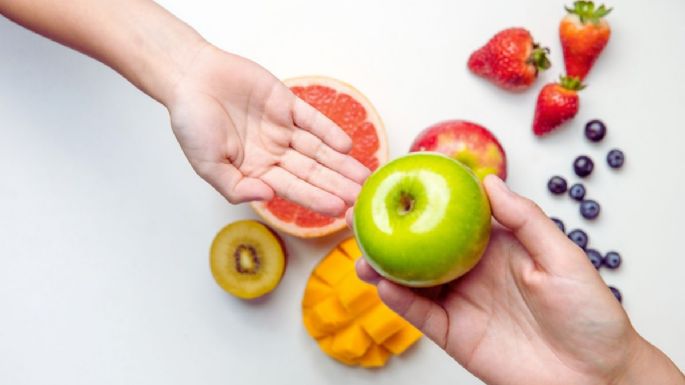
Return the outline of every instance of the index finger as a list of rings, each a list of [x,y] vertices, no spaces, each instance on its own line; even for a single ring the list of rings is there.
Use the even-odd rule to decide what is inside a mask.
[[[337,196],[308,183],[280,167],[273,167],[261,176],[261,179],[279,195],[304,207],[328,216],[337,216],[343,213],[346,207],[345,202]]]
[[[319,111],[298,97],[297,96],[293,107],[293,120],[296,126],[311,133],[323,141],[327,145],[339,152],[344,153],[348,153],[352,148],[352,140],[339,126]]]

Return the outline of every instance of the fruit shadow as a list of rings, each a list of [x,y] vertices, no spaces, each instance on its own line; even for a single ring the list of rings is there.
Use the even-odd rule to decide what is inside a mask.
[[[286,270],[285,274],[287,274],[288,266],[294,259],[302,257],[306,261],[319,260],[330,252],[330,250],[343,241],[355,235],[351,230],[347,228],[336,233],[317,238],[305,239],[279,233],[284,240],[286,255]]]
[[[511,100],[515,102],[518,96],[529,94],[537,94],[541,88],[544,83],[544,80],[539,80],[535,82],[530,86],[526,88],[519,90],[505,90],[499,86],[495,85],[490,81],[479,76],[476,76],[476,81],[480,83],[480,87],[481,86],[485,88],[495,96],[492,97],[498,97]]]
[[[239,308],[249,312],[250,311],[264,308],[270,304],[275,303],[276,299],[274,299],[274,292],[278,290],[274,290],[273,292],[269,293],[257,298],[251,299],[244,299],[236,297],[228,293],[223,292],[220,294],[224,297],[220,300],[230,308]]]
[[[400,366],[405,366],[417,359],[415,356],[419,355],[422,348],[425,348],[425,344],[432,342],[424,336],[411,346],[407,350],[403,352],[398,356],[394,355],[391,356],[388,363],[384,366],[372,368],[365,368],[359,367],[359,369],[371,374],[373,376],[380,375],[390,367],[397,365]]]
[[[352,229],[346,228],[341,231],[323,237],[306,240],[303,240],[305,243],[313,247],[333,247],[339,243],[349,238],[354,236]]]
[[[392,354],[386,364],[380,367],[365,368],[360,366],[349,366],[327,355],[325,352],[321,351],[315,340],[313,339],[303,330],[302,333],[302,338],[307,339],[311,342],[311,350],[308,346],[306,350],[313,369],[318,370],[325,376],[330,376],[331,370],[342,371],[359,371],[361,376],[372,378],[379,376],[387,376],[387,370],[393,366],[404,366],[411,365],[410,362],[417,362],[418,355],[422,354],[421,350],[429,348],[428,344],[433,343],[424,336],[398,356]],[[318,363],[324,363],[322,366]]]

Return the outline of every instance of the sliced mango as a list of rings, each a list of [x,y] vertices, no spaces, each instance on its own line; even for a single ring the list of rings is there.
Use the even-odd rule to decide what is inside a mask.
[[[320,338],[328,335],[327,331],[320,329],[316,323],[312,321],[311,310],[304,310],[303,313],[303,323],[308,334],[314,338]]]
[[[411,325],[409,324],[383,342],[383,346],[392,353],[396,355],[400,355],[408,348],[414,344],[422,335],[420,331]]]
[[[352,323],[343,330],[334,335],[331,349],[336,356],[340,356],[351,359],[355,359],[364,355],[371,345],[373,341],[371,339],[362,329],[359,325]]]
[[[329,332],[334,332],[347,325],[351,318],[350,314],[345,310],[336,296],[332,296],[312,308],[311,313],[311,321],[312,325],[315,329],[322,330]]]
[[[312,273],[307,283],[302,300],[302,314],[304,327],[310,335],[317,340],[320,350],[339,362],[352,366],[358,365],[369,368],[384,366],[392,354],[399,355],[420,338],[421,333],[380,301],[376,288],[359,280],[354,270],[354,261],[362,255],[354,238],[348,238],[326,255]]]
[[[316,340],[321,350],[331,357],[345,364],[350,365],[355,365],[359,362],[357,359],[353,359],[337,355],[332,349],[333,344],[334,336],[329,336]]]
[[[336,248],[328,255],[321,262],[314,270],[314,274],[325,282],[332,286],[336,284],[348,273],[354,269],[354,263],[341,251]]]
[[[334,293],[333,289],[323,281],[316,277],[312,277],[306,286],[302,302],[302,306],[305,308],[309,308],[322,301],[332,294]]]
[[[362,253],[354,237],[352,237],[340,243],[339,247],[340,247],[343,251],[350,259],[355,260],[360,257],[361,257]]]
[[[341,303],[346,309],[350,313],[354,315],[358,314],[372,306],[380,302],[380,298],[379,298],[375,287],[360,280],[354,272],[350,272],[336,287],[337,293]]]
[[[384,366],[390,357],[391,356],[391,352],[382,346],[373,344],[367,351],[365,355],[359,358],[359,362],[362,367],[371,368],[380,367]]]
[[[379,305],[371,309],[360,321],[362,327],[377,344],[381,344],[388,338],[399,331],[407,325],[405,320],[403,319],[388,307]]]

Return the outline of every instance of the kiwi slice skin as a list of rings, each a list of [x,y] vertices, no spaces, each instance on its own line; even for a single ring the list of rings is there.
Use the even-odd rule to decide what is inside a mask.
[[[246,299],[253,299],[258,298],[272,291],[279,283],[284,273],[286,255],[283,241],[275,232],[266,225],[258,221],[252,220],[241,220],[230,224],[221,229],[215,237],[210,249],[210,268],[213,276],[218,285],[227,292],[239,298]]]

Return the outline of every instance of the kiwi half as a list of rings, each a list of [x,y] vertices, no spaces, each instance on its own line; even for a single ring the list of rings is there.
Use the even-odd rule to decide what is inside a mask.
[[[237,297],[245,299],[254,299],[269,293],[278,285],[284,272],[285,266],[285,252],[282,241],[278,235],[265,225],[257,221],[251,220],[242,220],[230,224],[223,228],[216,236],[211,246],[210,253],[210,264],[212,275],[219,286],[229,293]]]

